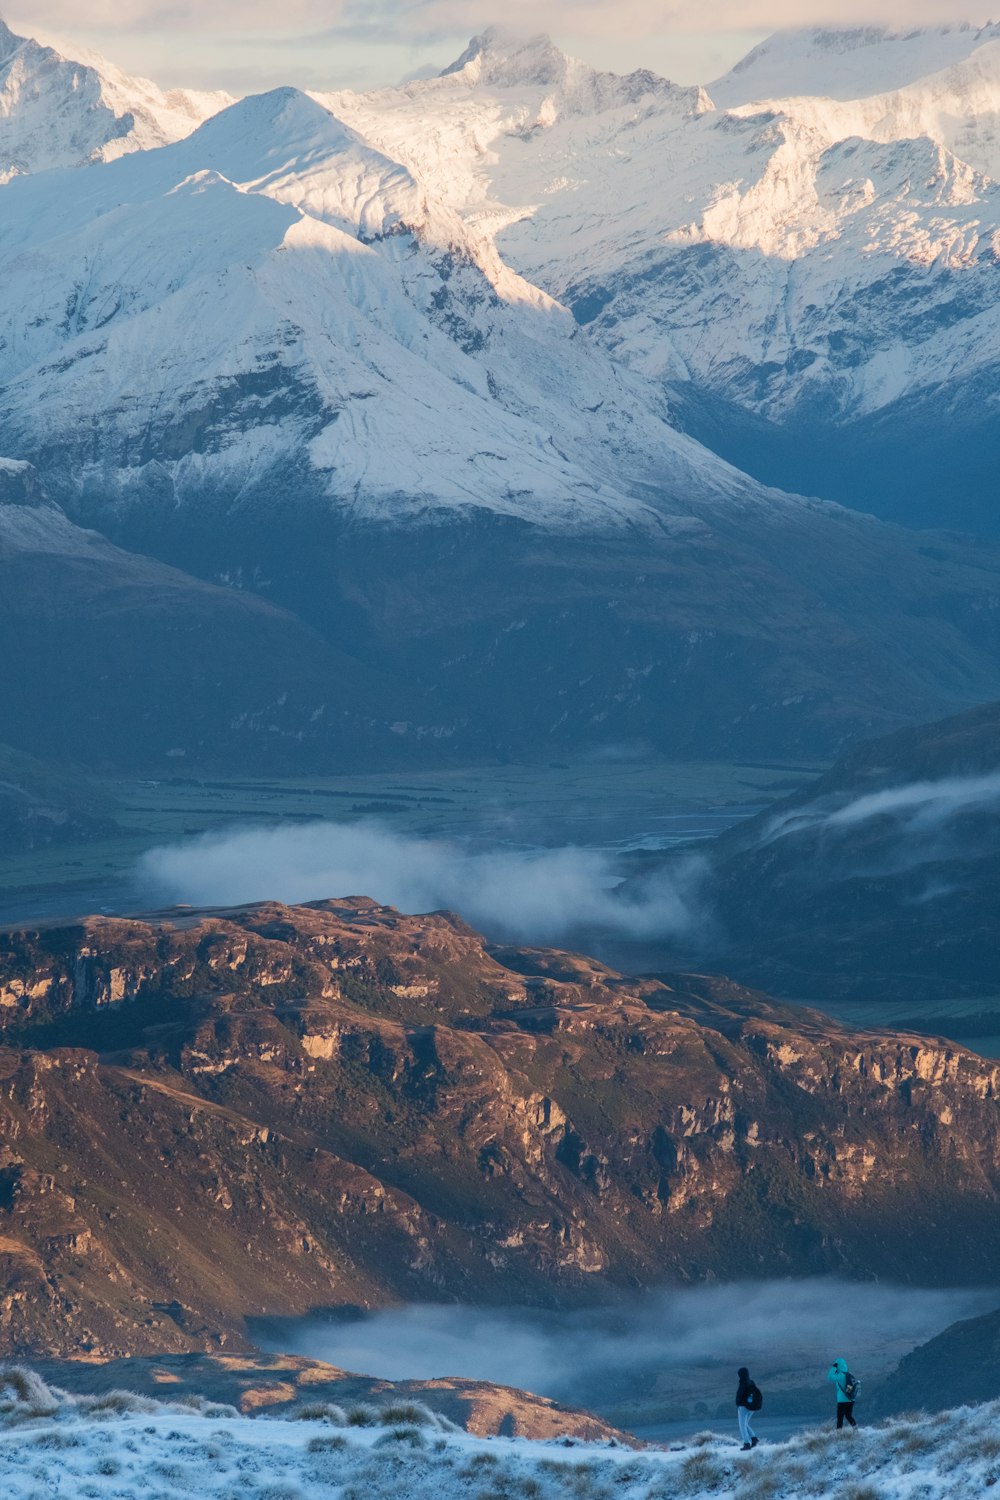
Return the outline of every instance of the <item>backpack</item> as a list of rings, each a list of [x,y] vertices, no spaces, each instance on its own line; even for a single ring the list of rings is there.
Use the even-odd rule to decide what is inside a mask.
[[[763,1398],[762,1393],[759,1388],[754,1382],[750,1382],[749,1388],[746,1400],[747,1409],[755,1412],[761,1410],[763,1403]]]
[[[843,1380],[843,1388],[846,1400],[853,1401],[858,1397],[861,1380],[849,1372],[847,1372]]]

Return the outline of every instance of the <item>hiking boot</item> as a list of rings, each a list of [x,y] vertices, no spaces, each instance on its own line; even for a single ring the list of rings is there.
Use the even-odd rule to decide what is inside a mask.
[[[753,1436],[751,1442],[751,1447],[754,1448],[758,1445],[760,1439],[756,1436]]]
[[[740,1451],[746,1452],[747,1451],[751,1451],[752,1444],[748,1443],[744,1443]]]

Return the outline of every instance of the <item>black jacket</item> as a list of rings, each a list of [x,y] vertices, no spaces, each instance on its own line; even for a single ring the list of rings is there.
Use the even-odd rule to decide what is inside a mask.
[[[753,1410],[750,1398],[750,1394],[753,1387],[753,1383],[750,1378],[748,1370],[742,1369],[738,1372],[739,1384],[736,1396],[736,1406]]]

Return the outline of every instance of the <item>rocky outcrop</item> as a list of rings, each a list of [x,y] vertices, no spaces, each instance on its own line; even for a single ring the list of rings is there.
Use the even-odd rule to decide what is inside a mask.
[[[574,955],[493,948],[449,914],[413,917],[357,900],[199,912],[183,909],[138,921],[96,917],[74,925],[4,933],[0,947],[0,1256],[3,1266],[0,1324],[8,1350],[99,1355],[248,1348],[248,1320],[405,1298],[449,1297],[546,1303],[586,1300],[655,1281],[833,1271],[974,1283],[989,1276],[1000,1215],[1000,1067],[943,1040],[844,1030],[809,1010],[780,1006],[726,981],[691,975],[638,981]]]

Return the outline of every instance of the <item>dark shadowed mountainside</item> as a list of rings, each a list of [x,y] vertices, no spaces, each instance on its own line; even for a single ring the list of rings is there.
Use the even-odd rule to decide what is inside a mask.
[[[929,1001],[982,996],[984,1014],[1000,992],[1000,962],[996,940],[1000,875],[1000,704],[993,703],[957,716],[855,745],[818,781],[722,836],[705,851],[708,864],[706,886],[719,924],[703,960],[780,994],[797,997]],[[967,1036],[996,1031],[995,1018],[971,1016],[962,1019]]]
[[[910,1410],[938,1411],[955,1406],[995,1400],[1000,1389],[1000,1313],[1000,1309],[985,1315],[957,1322],[903,1358],[894,1372],[873,1394],[871,1408],[874,1414],[881,1415]]]
[[[194,765],[269,769],[352,764],[361,753],[399,755],[397,738],[388,719],[413,715],[414,692],[358,664],[292,615],[255,596],[202,581],[152,559],[121,550],[96,533],[75,526],[47,496],[31,466],[0,460],[0,651],[5,667],[0,737],[34,755],[104,767],[167,771]]]

